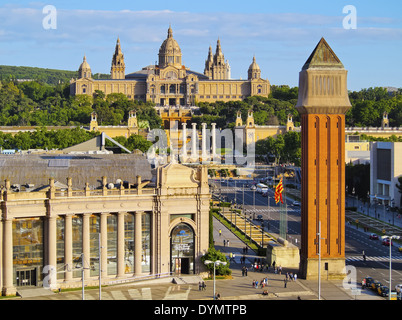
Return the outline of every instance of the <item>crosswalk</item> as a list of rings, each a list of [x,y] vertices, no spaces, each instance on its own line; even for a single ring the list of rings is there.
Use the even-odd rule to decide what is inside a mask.
[[[385,262],[389,262],[389,256],[366,256],[366,261]],[[346,257],[345,260],[347,262],[355,262],[364,261],[363,256],[359,255],[360,256],[354,256]],[[402,258],[396,258],[392,257],[392,262],[402,262]]]

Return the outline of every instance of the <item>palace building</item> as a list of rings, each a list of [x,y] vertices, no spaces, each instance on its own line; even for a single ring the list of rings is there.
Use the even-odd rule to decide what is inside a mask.
[[[173,30],[169,27],[167,37],[160,47],[158,64],[147,66],[136,72],[125,74],[125,58],[121,46],[120,39],[118,39],[112,59],[111,70],[111,79],[94,79],[86,55],[78,71],[78,79],[70,80],[70,93],[74,95],[81,94],[92,95],[98,89],[106,94],[115,93],[124,93],[128,98],[146,102],[151,101],[157,106],[190,106],[202,101],[207,102],[241,100],[249,96],[257,95],[268,97],[270,90],[270,81],[261,78],[261,70],[254,56],[249,67],[247,80],[236,79],[230,79],[230,66],[223,53],[220,40],[218,38],[215,55],[210,45],[203,73],[192,71],[182,63],[182,52],[178,43],[173,37]]]

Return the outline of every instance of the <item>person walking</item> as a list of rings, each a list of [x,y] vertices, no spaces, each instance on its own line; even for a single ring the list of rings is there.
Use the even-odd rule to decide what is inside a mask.
[[[287,288],[287,283],[288,281],[285,276],[284,281],[284,288]]]

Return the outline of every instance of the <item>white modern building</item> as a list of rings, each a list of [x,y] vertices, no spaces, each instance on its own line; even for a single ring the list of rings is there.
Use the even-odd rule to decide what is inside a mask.
[[[398,179],[402,174],[402,142],[373,142],[371,147],[370,156],[370,198],[371,202],[378,201],[379,204],[394,206],[400,206],[401,194],[396,187],[398,183]]]

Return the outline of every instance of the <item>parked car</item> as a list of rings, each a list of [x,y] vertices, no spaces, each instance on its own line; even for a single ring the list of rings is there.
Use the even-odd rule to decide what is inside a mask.
[[[378,294],[381,296],[385,297],[388,296],[389,292],[389,288],[386,286],[381,286],[383,285],[379,286],[377,290],[378,290]]]
[[[389,238],[384,238],[382,242],[383,245],[387,246],[391,245],[392,247],[392,240],[391,242]]]
[[[292,205],[295,206],[299,206],[302,204],[298,201],[293,201]]]
[[[258,215],[257,218],[258,221],[263,221],[263,216],[262,215]]]
[[[252,190],[256,190],[256,186],[254,185],[253,185],[249,188]]]
[[[378,240],[379,238],[377,234],[373,233],[371,233],[369,237],[370,239],[374,240]]]
[[[371,285],[371,289],[376,292],[378,292],[378,288],[383,285],[379,282],[380,281],[374,280]]]

